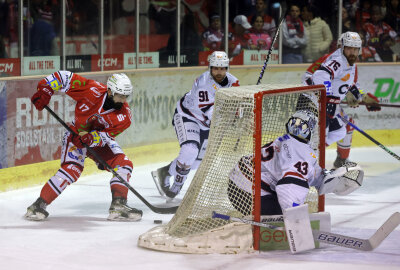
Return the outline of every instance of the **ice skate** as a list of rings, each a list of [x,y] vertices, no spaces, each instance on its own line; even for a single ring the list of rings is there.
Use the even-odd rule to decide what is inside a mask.
[[[168,171],[170,166],[170,164],[164,167],[163,167],[151,172],[154,182],[161,196],[166,196],[166,193],[169,192],[169,179],[171,176]]]
[[[347,163],[352,162],[347,159],[344,159],[342,158],[338,155],[336,159],[333,164],[334,168],[335,169],[336,169],[343,166]]]
[[[127,203],[127,199],[120,197],[116,197],[112,199],[112,201],[111,205],[109,209],[109,215],[107,219],[113,221],[140,221],[142,217],[143,212],[142,211],[128,206]]]
[[[27,208],[27,212],[24,217],[28,220],[37,221],[41,221],[47,218],[49,214],[46,210],[47,204],[40,196],[32,205]]]
[[[178,195],[183,185],[183,183],[179,184],[178,183],[174,183],[171,187],[170,189],[166,190],[165,194],[167,198],[167,202],[170,202]],[[169,198],[169,201],[168,200]]]

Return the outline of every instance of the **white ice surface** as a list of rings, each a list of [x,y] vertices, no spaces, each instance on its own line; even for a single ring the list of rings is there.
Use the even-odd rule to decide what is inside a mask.
[[[23,269],[54,269],[58,270],[75,269],[158,269],[162,270],[167,269],[272,269],[276,270],[295,269],[333,269],[338,270],[353,269],[400,269],[400,228],[393,232],[378,248],[371,252],[364,252],[333,246],[328,246],[301,254],[292,255],[289,251],[277,251],[237,255],[189,255],[159,252],[137,247],[138,236],[155,226],[153,219],[160,219],[166,224],[173,215],[160,215],[152,212],[129,191],[128,202],[131,206],[142,209],[144,213],[142,221],[133,223],[106,221],[111,197],[107,173],[100,173],[95,175],[83,177],[76,183],[68,187],[62,195],[48,207],[50,217],[44,222],[25,221],[22,217],[27,208],[39,195],[41,186],[0,193],[0,270]],[[351,159],[357,162],[364,168],[366,176],[363,187],[347,197],[327,196],[326,211],[331,212],[332,224],[332,231],[361,238],[369,238],[392,213],[400,210],[400,162],[377,147],[352,149]],[[162,204],[166,201],[160,197],[150,176],[150,171],[164,164],[153,164],[148,166],[136,167],[131,182],[134,188],[153,204]],[[337,154],[332,149],[327,152],[328,168]],[[395,153],[400,154],[400,147],[390,147]],[[184,189],[190,184],[186,183]]]

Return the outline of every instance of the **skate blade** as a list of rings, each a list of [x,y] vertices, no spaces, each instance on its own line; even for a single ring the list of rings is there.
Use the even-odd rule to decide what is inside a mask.
[[[157,171],[152,171],[151,174],[153,179],[158,191],[159,191],[160,195],[165,197],[166,195],[159,184],[159,180],[158,176]]]
[[[142,217],[141,215],[137,215],[133,214],[128,216],[130,217],[124,217],[122,216],[118,213],[110,213],[107,219],[107,220],[111,221],[126,222],[134,222],[139,221],[143,218]]]
[[[29,212],[24,215],[24,217],[25,219],[31,221],[42,221],[46,219],[46,216],[44,214],[40,213],[34,214],[30,212]]]

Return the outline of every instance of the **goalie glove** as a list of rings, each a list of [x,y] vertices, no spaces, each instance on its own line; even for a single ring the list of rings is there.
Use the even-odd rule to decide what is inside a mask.
[[[364,173],[360,166],[353,162],[348,162],[343,166],[331,171],[325,170],[323,173],[324,176],[319,190],[320,195],[324,194],[331,193],[342,196],[347,195],[351,193],[357,189],[362,185]]]
[[[367,110],[370,111],[379,111],[381,110],[381,106],[379,105],[379,101],[377,97],[370,93],[368,93],[363,96],[362,100],[366,105]]]

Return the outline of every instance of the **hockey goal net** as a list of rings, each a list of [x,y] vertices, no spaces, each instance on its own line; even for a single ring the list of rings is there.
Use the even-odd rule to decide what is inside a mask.
[[[256,221],[260,221],[261,159],[261,147],[267,143],[286,133],[285,125],[292,114],[298,110],[312,110],[318,119],[318,127],[314,128],[311,141],[311,145],[318,154],[320,165],[324,168],[325,134],[325,89],[322,85],[312,86],[286,85],[260,85],[256,86],[244,86],[226,89],[219,89],[216,94],[213,118],[206,153],[176,213],[168,224],[156,227],[140,236],[138,245],[147,248],[164,251],[188,253],[238,253],[258,249],[260,234],[259,227],[212,218],[212,211],[232,216],[242,218],[248,213],[247,217]],[[251,154],[255,156],[252,170],[248,170],[247,179],[253,180],[253,195],[244,197],[240,190],[232,190],[229,179],[230,172],[242,157]],[[318,211],[318,195],[315,189],[311,189],[307,199],[311,213]],[[324,209],[321,202],[319,208]]]

